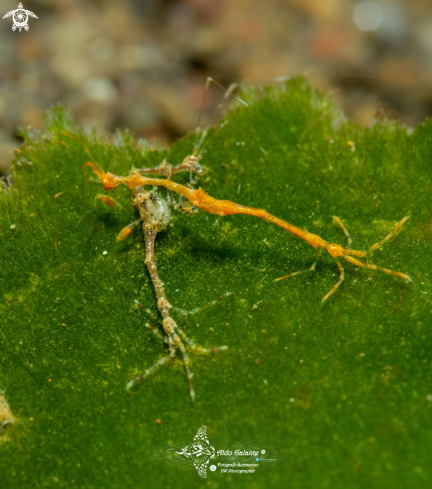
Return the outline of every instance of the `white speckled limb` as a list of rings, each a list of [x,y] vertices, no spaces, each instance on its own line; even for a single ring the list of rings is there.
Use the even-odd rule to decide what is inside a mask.
[[[146,192],[141,186],[135,189],[135,197],[134,204],[138,207],[143,225],[146,255],[145,262],[149,271],[156,294],[158,307],[162,317],[163,329],[166,334],[166,338],[147,323],[146,326],[155,334],[169,345],[170,353],[144,372],[129,382],[126,387],[128,391],[143,380],[156,369],[175,356],[177,347],[182,355],[188,379],[191,401],[195,401],[195,392],[192,379],[193,374],[190,368],[189,358],[180,336],[188,343],[190,347],[203,353],[209,353],[227,349],[227,346],[209,349],[196,345],[179,329],[175,321],[170,315],[171,306],[166,297],[163,284],[158,275],[154,252],[154,245],[157,232],[165,228],[171,217],[170,211],[166,201],[154,192]],[[204,307],[217,302],[216,300]],[[198,309],[190,312],[196,313]]]

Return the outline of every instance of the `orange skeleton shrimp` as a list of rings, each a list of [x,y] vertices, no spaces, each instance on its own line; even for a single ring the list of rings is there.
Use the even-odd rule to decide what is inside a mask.
[[[208,213],[223,216],[235,214],[243,214],[257,217],[274,224],[304,240],[316,250],[316,260],[307,271],[315,271],[316,264],[324,248],[335,260],[340,272],[340,279],[322,299],[322,304],[335,292],[344,280],[344,269],[340,260],[342,258],[359,267],[376,270],[405,279],[409,282],[413,282],[409,276],[401,272],[397,272],[368,263],[364,263],[353,257],[364,258],[391,239],[400,229],[410,216],[405,216],[385,238],[371,247],[366,251],[359,251],[350,249],[351,239],[348,232],[338,217],[332,217],[343,230],[348,240],[348,244],[346,249],[339,245],[327,242],[317,235],[308,232],[272,215],[264,210],[240,205],[232,201],[215,199],[201,189],[192,189],[172,181],[169,172],[167,179],[151,178],[140,175],[146,170],[134,170],[127,176],[117,176],[112,173],[97,169],[94,163],[88,161],[84,166],[90,166],[106,190],[112,190],[120,184],[127,185],[131,190],[144,185],[162,186],[183,196],[194,206]],[[180,167],[193,170],[199,166],[199,156],[187,156]],[[301,271],[276,279],[278,281],[305,272]],[[162,171],[158,172],[156,168],[151,173],[162,173]]]

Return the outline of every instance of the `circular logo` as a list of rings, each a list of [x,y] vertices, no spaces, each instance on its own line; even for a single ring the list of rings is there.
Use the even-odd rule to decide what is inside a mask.
[[[26,10],[21,9],[17,9],[14,13],[13,17],[15,25],[18,27],[24,27],[27,23],[28,19],[28,15],[26,11]]]
[[[210,468],[211,471],[216,471],[216,467],[217,468],[215,465],[211,465]]]
[[[261,449],[261,454],[265,454],[266,452],[266,451],[264,448],[262,451]]]

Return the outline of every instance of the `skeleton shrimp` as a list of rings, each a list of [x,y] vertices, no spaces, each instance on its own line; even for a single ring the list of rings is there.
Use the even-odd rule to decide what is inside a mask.
[[[184,334],[169,315],[170,305],[166,299],[163,287],[158,276],[154,259],[154,238],[159,230],[149,220],[146,208],[152,199],[158,199],[159,205],[164,201],[154,193],[145,191],[143,186],[163,186],[168,192],[168,201],[170,201],[170,191],[179,194],[183,203],[173,205],[187,214],[193,214],[200,209],[208,213],[222,216],[241,214],[257,217],[278,226],[305,241],[315,249],[315,261],[309,269],[295,272],[274,280],[279,281],[309,271],[315,271],[317,262],[321,255],[323,248],[335,260],[340,272],[339,280],[322,299],[322,305],[330,298],[343,282],[345,274],[341,258],[358,267],[379,271],[413,282],[407,274],[383,268],[368,262],[362,262],[357,258],[365,258],[396,235],[410,216],[404,217],[385,238],[371,246],[366,252],[351,249],[352,240],[346,228],[338,217],[333,216],[334,221],[340,226],[348,241],[346,249],[338,244],[328,242],[319,236],[295,226],[261,209],[241,205],[228,200],[219,200],[209,195],[202,189],[193,189],[192,174],[202,175],[206,169],[200,165],[201,152],[194,152],[175,167],[164,161],[157,167],[152,168],[134,169],[126,176],[118,176],[110,172],[106,172],[95,163],[89,161],[83,166],[89,166],[107,191],[114,189],[119,185],[126,185],[135,195],[135,204],[140,210],[140,219],[125,227],[118,236],[118,240],[125,238],[139,222],[143,221],[144,234],[146,245],[146,262],[158,297],[158,306],[163,318],[163,326],[168,338],[164,338],[146,323],[148,328],[169,344],[170,353],[128,384],[128,389],[142,380],[159,366],[175,355],[175,351],[178,347],[182,354],[188,376],[191,398],[195,399],[189,362],[184,346],[176,332],[193,348],[203,352],[211,352],[226,349],[226,346],[207,350],[194,345]],[[190,171],[192,182],[187,186],[174,182],[170,177],[181,171]],[[109,196],[99,194],[96,198],[111,206],[115,205]],[[282,145],[276,134],[268,128],[277,141]],[[247,103],[238,98],[233,97],[248,108]],[[230,95],[232,94],[216,82],[213,82]],[[164,178],[152,178],[146,175],[157,175]],[[258,114],[254,115],[267,126]],[[209,78],[205,90],[213,80]]]
[[[162,324],[166,337],[146,322],[146,327],[169,346],[169,354],[163,357],[152,366],[130,381],[125,388],[129,391],[160,366],[174,357],[178,348],[182,355],[189,385],[190,396],[193,403],[195,399],[195,392],[192,379],[193,375],[190,366],[189,358],[181,338],[192,348],[202,353],[210,353],[228,349],[227,345],[209,349],[194,344],[178,326],[170,314],[171,309],[177,310],[184,314],[188,313],[172,307],[166,297],[164,286],[158,274],[154,251],[156,234],[165,229],[171,219],[171,213],[167,201],[154,191],[147,192],[142,186],[137,186],[132,189],[134,197],[134,204],[139,210],[140,218],[122,229],[117,237],[117,241],[124,239],[131,233],[135,226],[142,222],[145,244],[145,263],[148,269],[156,294],[158,308],[163,319]],[[199,174],[202,169],[192,158],[177,167],[173,167],[164,162],[157,170],[162,174],[170,175],[185,170],[193,171]],[[113,198],[100,194],[95,199],[99,199],[105,204],[111,207],[120,205]],[[179,209],[188,214],[196,212],[193,208],[176,204]],[[156,169],[146,169],[141,172],[154,172]],[[195,313],[204,308],[195,309],[189,313]],[[216,300],[207,305],[216,304]],[[230,294],[226,293],[219,300]]]
[[[275,279],[279,281],[307,271],[315,271],[317,262],[324,248],[335,260],[340,272],[340,279],[322,299],[322,304],[338,289],[344,279],[344,269],[341,262],[341,258],[357,266],[369,269],[376,270],[405,279],[408,283],[413,281],[407,274],[394,271],[369,263],[362,262],[356,258],[367,258],[372,252],[380,247],[397,234],[400,229],[410,216],[404,217],[384,239],[376,243],[366,251],[351,250],[351,239],[347,230],[338,217],[333,216],[334,220],[342,229],[348,239],[347,249],[335,243],[329,243],[319,236],[297,227],[261,209],[244,206],[228,200],[219,200],[212,197],[201,189],[193,189],[174,182],[170,178],[162,179],[145,177],[142,170],[134,170],[127,176],[117,176],[109,172],[105,172],[97,169],[94,163],[88,161],[85,165],[92,167],[95,174],[106,190],[112,190],[120,184],[127,185],[131,190],[145,185],[160,186],[179,194],[185,198],[195,207],[208,213],[223,216],[235,214],[242,214],[254,216],[276,225],[309,243],[316,251],[315,261],[308,270],[297,272]],[[199,167],[199,157],[193,155],[185,158],[181,166],[186,167]],[[154,173],[158,173],[156,169],[152,169]]]

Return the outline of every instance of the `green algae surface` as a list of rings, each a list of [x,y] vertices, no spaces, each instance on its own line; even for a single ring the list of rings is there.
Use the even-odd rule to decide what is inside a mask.
[[[304,79],[294,79],[281,86],[245,90],[240,96],[250,105],[236,104],[217,128],[182,139],[168,149],[151,149],[124,131],[108,137],[72,121],[64,110],[56,107],[47,115],[42,132],[22,130],[25,141],[12,169],[14,186],[0,193],[0,386],[16,421],[0,431],[0,487],[145,488],[364,488],[424,488],[431,486],[432,406],[432,297],[430,256],[432,235],[431,120],[413,130],[381,121],[364,129],[347,121],[331,99],[310,88]],[[346,238],[331,216],[338,215],[351,234],[354,249],[363,250],[385,237],[404,216],[412,216],[397,235],[368,258],[374,264],[411,275],[413,283],[376,271],[361,269],[345,262],[345,282],[322,307],[321,300],[339,278],[336,262],[325,252],[315,270],[275,283],[277,277],[310,267],[314,259],[314,248],[279,228],[249,216],[185,215],[177,211],[169,227],[157,236],[156,259],[169,302],[185,311],[202,306],[231,291],[230,296],[192,316],[173,315],[185,333],[204,348],[227,344],[230,349],[209,356],[190,353],[197,399],[194,407],[190,401],[184,367],[180,355],[147,378],[134,395],[125,392],[126,383],[168,353],[167,345],[146,329],[145,323],[161,328],[152,285],[144,263],[143,237],[139,229],[119,244],[114,237],[127,224],[137,219],[137,210],[127,207],[129,191],[120,187],[109,194],[125,206],[111,209],[93,201],[103,190],[83,164],[91,158],[112,173],[127,175],[131,167],[156,166],[164,159],[174,165],[198,149],[208,172],[198,183],[211,196],[261,208],[326,240],[346,246]],[[194,467],[155,463],[148,454],[156,447],[191,442],[200,427],[206,425],[209,442],[218,451],[247,439],[278,446],[283,457],[270,467],[259,467],[254,474],[222,474],[218,469],[201,479]],[[187,175],[178,175],[177,182],[188,182]],[[137,299],[150,314],[136,306]]]

